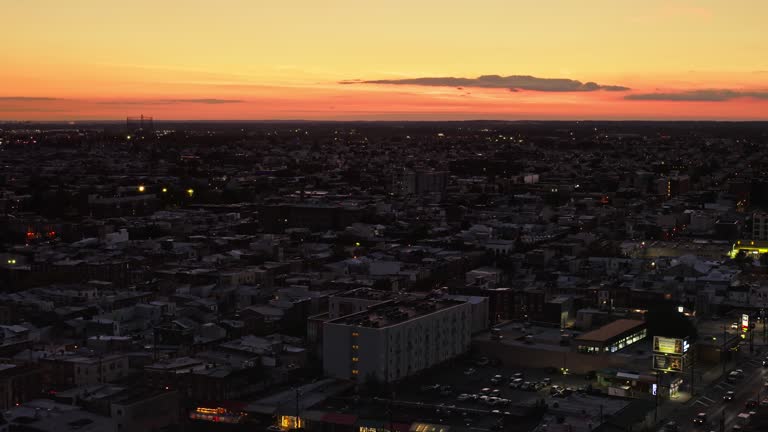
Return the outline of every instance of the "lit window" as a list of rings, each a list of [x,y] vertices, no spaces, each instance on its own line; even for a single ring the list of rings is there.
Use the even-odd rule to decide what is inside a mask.
[[[353,345],[352,344],[352,348],[353,350],[357,350],[359,349],[359,345],[355,345],[357,344]]]
[[[352,372],[352,375],[358,375],[359,373],[360,372],[356,369],[354,369],[350,372]]]
[[[357,332],[352,332],[352,336],[355,337],[359,336],[359,333]]]
[[[359,358],[357,357],[352,357],[352,361],[354,362],[358,362],[359,360]]]

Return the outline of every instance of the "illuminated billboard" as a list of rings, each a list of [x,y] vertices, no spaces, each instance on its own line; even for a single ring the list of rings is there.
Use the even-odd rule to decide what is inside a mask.
[[[742,314],[741,321],[741,327],[743,332],[745,332],[748,330],[749,326],[749,315],[747,314]]]
[[[688,350],[690,345],[688,341],[684,339],[663,337],[659,336],[654,336],[653,343],[653,351],[656,353],[678,355],[684,355]]]
[[[653,369],[660,371],[671,372],[683,372],[684,368],[684,357],[678,356],[672,356],[660,354],[653,354]]]

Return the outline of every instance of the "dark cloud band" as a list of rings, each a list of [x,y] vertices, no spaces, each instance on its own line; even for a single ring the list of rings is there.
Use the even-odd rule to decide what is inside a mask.
[[[524,90],[546,92],[575,92],[610,91],[624,91],[631,90],[627,87],[615,85],[601,85],[594,82],[583,82],[576,80],[557,78],[541,78],[525,75],[500,76],[496,75],[484,75],[476,78],[444,77],[431,77],[404,79],[382,80],[349,80],[341,81],[340,84],[374,84],[431,86],[440,87],[464,87],[508,89],[514,91]]]
[[[742,98],[748,98],[768,100],[768,91],[740,91],[725,89],[707,89],[705,90],[694,90],[678,92],[668,92],[632,94],[624,97],[628,100],[651,101],[683,101],[706,102],[722,102]]]

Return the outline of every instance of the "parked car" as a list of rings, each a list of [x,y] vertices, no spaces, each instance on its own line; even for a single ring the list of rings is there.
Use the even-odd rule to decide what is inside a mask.
[[[663,430],[665,432],[678,432],[679,428],[676,422],[672,421],[670,421],[664,425]]]
[[[700,412],[694,418],[692,423],[702,425],[706,423],[706,419],[707,419],[706,413]]]
[[[523,383],[523,380],[520,378],[516,378],[511,381],[509,385],[510,388],[516,389],[520,388]]]
[[[470,396],[467,394],[463,393],[459,395],[458,394],[457,400],[460,401],[465,401],[470,399]]]
[[[464,371],[464,375],[470,376],[468,375],[474,375],[476,373],[476,369],[474,368],[469,368]]]
[[[724,401],[731,401],[733,400],[735,395],[734,391],[727,391],[723,398]]]
[[[502,382],[503,380],[503,376],[501,375],[496,375],[492,378],[491,379],[491,383],[494,384],[498,384]]]

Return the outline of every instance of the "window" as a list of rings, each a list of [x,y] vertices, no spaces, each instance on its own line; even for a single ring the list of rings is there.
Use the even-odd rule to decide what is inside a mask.
[[[358,375],[359,373],[360,372],[356,369],[354,369],[350,372],[352,372],[352,375]]]
[[[358,362],[359,360],[359,358],[357,357],[352,357],[352,361],[354,362]]]
[[[355,331],[356,332],[352,332],[352,336],[354,337],[358,337],[359,335],[359,333]]]

